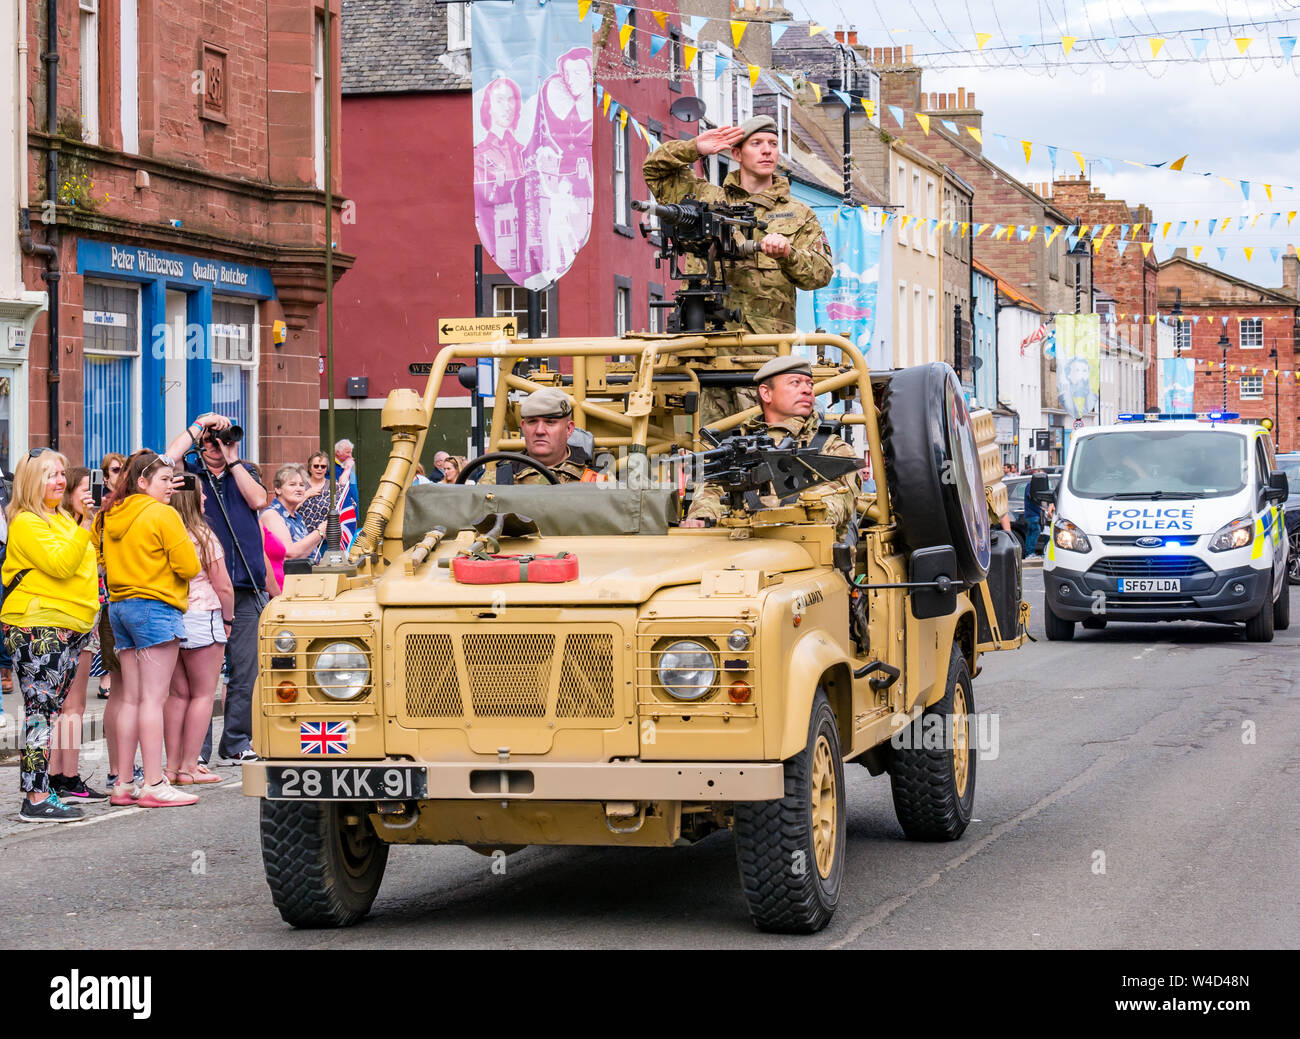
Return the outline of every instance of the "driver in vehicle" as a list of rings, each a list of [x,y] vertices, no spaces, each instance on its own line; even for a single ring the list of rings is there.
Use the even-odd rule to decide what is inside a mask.
[[[799,356],[776,357],[764,364],[753,376],[764,417],[743,423],[738,432],[743,435],[766,433],[778,446],[791,437],[795,446],[814,446],[823,454],[859,459],[855,451],[837,435],[821,430],[822,418],[815,410],[814,382],[809,361]],[[822,497],[838,540],[842,540],[855,509],[859,488],[858,477],[855,472],[831,483],[816,485],[804,494],[823,488]],[[725,512],[725,491],[718,485],[706,484],[699,488],[681,527],[696,528],[715,525]],[[759,496],[765,507],[774,507],[779,503],[774,496]]]
[[[544,388],[531,393],[521,404],[521,428],[527,455],[548,468],[559,483],[584,482],[601,482],[602,475],[588,466],[586,454],[569,444],[569,438],[574,432],[573,410],[570,398],[558,388]],[[530,467],[503,462],[497,465],[496,483],[547,484],[543,475]]]

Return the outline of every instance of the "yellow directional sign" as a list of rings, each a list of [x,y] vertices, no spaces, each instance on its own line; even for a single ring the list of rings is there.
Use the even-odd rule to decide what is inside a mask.
[[[440,342],[445,343],[457,343],[482,342],[514,337],[518,332],[515,317],[459,317],[457,318],[439,318],[437,322]]]

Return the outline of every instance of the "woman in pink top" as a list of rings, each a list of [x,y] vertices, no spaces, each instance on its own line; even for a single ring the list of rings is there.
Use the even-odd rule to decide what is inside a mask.
[[[184,635],[164,708],[164,735],[167,758],[166,778],[175,785],[219,783],[222,779],[197,760],[210,725],[217,684],[234,613],[234,594],[220,543],[204,520],[202,492],[195,483],[193,487],[174,490],[170,503],[178,511],[201,561],[201,570],[189,583],[189,608],[183,618]]]
[[[268,528],[263,520],[262,526],[265,556],[267,565],[268,581],[268,592],[273,595],[278,595],[284,586],[284,562],[287,552],[287,546]],[[274,581],[274,588],[270,587]]]

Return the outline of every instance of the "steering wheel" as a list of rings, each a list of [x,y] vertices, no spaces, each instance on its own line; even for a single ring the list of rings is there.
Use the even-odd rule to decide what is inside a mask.
[[[460,485],[466,483],[468,476],[477,473],[491,463],[507,461],[524,465],[538,471],[549,484],[556,485],[560,482],[553,474],[550,469],[527,454],[512,452],[491,452],[467,462],[453,483]]]

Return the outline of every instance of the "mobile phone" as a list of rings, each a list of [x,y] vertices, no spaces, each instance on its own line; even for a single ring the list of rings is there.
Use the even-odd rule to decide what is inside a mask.
[[[194,473],[186,473],[178,474],[179,483],[177,489],[189,491],[196,491],[198,487],[197,477]]]
[[[92,469],[90,476],[90,490],[95,508],[101,507],[105,488],[103,477],[103,473],[101,469]]]

